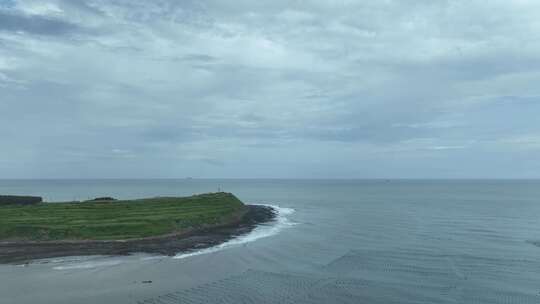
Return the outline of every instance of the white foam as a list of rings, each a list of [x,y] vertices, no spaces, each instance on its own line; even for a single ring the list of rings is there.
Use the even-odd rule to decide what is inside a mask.
[[[163,255],[151,255],[149,256],[145,256],[140,258],[141,261],[144,261],[153,260],[167,258],[167,256]]]
[[[58,270],[84,269],[91,269],[101,267],[109,267],[121,264],[123,261],[119,259],[113,259],[115,260],[108,259],[107,260],[97,261],[90,261],[75,263],[59,266],[53,267],[53,269]]]
[[[269,237],[277,234],[284,229],[296,225],[296,223],[290,221],[286,216],[295,212],[293,208],[288,208],[271,205],[260,204],[260,205],[272,207],[277,213],[275,221],[268,224],[259,225],[249,233],[245,235],[239,236],[216,246],[192,252],[177,254],[173,259],[182,259],[194,256],[216,252],[228,248],[253,242],[259,239]]]

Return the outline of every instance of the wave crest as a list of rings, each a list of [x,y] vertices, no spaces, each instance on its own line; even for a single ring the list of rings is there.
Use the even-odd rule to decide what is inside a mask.
[[[244,235],[239,236],[216,246],[196,251],[184,253],[180,253],[173,257],[175,259],[182,259],[194,256],[216,252],[228,248],[246,244],[257,240],[275,235],[286,228],[296,225],[296,223],[290,221],[286,216],[292,214],[296,211],[295,209],[266,204],[259,204],[257,205],[267,206],[273,208],[277,213],[275,220],[267,224],[263,224],[258,226],[249,233]]]

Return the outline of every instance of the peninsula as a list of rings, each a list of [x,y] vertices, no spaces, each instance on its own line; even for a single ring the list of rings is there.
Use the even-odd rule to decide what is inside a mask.
[[[0,204],[0,263],[18,263],[38,259],[65,256],[98,255],[124,255],[132,253],[154,253],[166,255],[174,255],[180,252],[188,251],[210,247],[226,241],[236,236],[251,231],[257,224],[270,221],[275,217],[275,212],[271,207],[256,205],[245,205],[231,193],[220,192],[181,197],[161,197],[131,200],[117,200],[107,197],[81,202],[55,203],[47,203],[37,199],[31,203],[19,202],[11,197],[8,203]]]

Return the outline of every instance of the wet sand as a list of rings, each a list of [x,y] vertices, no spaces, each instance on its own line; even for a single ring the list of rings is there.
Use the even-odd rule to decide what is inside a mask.
[[[0,262],[5,264],[26,263],[38,259],[71,256],[102,255],[126,255],[134,253],[147,253],[173,256],[180,252],[187,252],[211,247],[227,241],[236,236],[251,232],[259,224],[271,221],[275,218],[276,214],[275,210],[268,206],[248,205],[246,212],[231,222],[217,226],[199,228],[179,234],[168,235],[148,238],[129,240],[101,241],[69,241],[47,242],[0,242]]]

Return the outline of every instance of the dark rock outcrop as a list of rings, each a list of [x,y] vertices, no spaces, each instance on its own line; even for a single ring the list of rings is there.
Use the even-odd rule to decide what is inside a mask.
[[[0,195],[0,206],[5,205],[32,205],[40,203],[43,201],[42,197],[32,196],[27,196],[5,195]]]
[[[86,201],[88,202],[94,202],[99,201],[99,202],[103,201],[107,202],[108,201],[114,201],[118,200],[112,197],[99,197],[92,199]]]

